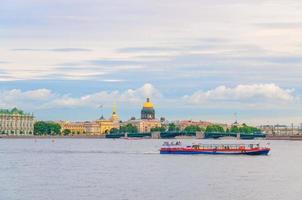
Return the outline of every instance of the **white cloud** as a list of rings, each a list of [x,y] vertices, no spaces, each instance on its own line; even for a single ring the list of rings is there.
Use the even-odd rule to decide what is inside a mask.
[[[54,108],[73,107],[97,107],[100,105],[112,104],[112,102],[120,102],[134,104],[138,104],[142,102],[146,97],[157,98],[157,99],[161,97],[160,93],[152,84],[146,83],[142,87],[135,89],[128,89],[124,91],[102,91],[95,93],[85,95],[78,97],[73,97],[68,94],[59,95],[47,89],[39,89],[35,90],[23,91],[16,89],[4,91],[0,91],[0,107],[12,107],[16,106],[28,109]]]
[[[4,91],[0,92],[1,101],[7,102],[12,101],[18,101],[31,100],[38,101],[42,100],[46,100],[52,96],[53,95],[50,90],[44,88],[42,89],[32,90],[26,91],[24,92],[19,89],[15,89],[7,91]]]
[[[153,97],[160,98],[161,96],[160,92],[151,84],[147,83],[142,86],[142,87],[135,89],[129,89],[125,91],[122,92],[118,91],[102,91],[95,93],[86,95],[79,97],[62,96],[51,101],[44,105],[44,107],[97,107],[97,106],[114,102],[138,103],[142,102],[144,98],[149,97]]]
[[[0,106],[3,107],[20,107],[33,108],[46,101],[55,97],[55,93],[54,95],[50,90],[43,88],[44,89],[30,90],[26,91],[22,91],[19,89],[0,91]]]
[[[255,102],[268,101],[289,102],[294,100],[298,97],[293,96],[293,89],[284,89],[275,84],[253,84],[249,85],[239,85],[235,87],[231,88],[232,87],[227,87],[223,85],[207,91],[197,91],[191,95],[187,95],[183,98],[188,102],[194,104],[199,104],[204,103],[210,101],[238,101],[242,102],[246,101]]]
[[[211,66],[217,66],[218,59],[205,61],[201,60],[196,63],[191,63],[191,59],[177,60],[173,63],[164,63],[165,67],[145,62],[146,66],[137,66],[132,63],[139,56],[157,56],[157,62],[162,64],[162,59],[170,59],[166,56],[176,56],[180,53],[198,53],[203,52],[216,54],[221,57],[222,53],[239,57],[241,55],[254,56],[259,54],[259,49],[269,52],[272,56],[285,55],[291,55],[301,57],[301,53],[296,46],[302,42],[300,29],[290,27],[300,25],[301,13],[301,4],[299,0],[283,1],[261,1],[261,8],[258,1],[247,1],[237,0],[213,2],[208,0],[198,1],[162,1],[155,3],[149,0],[142,2],[138,0],[128,1],[92,1],[88,5],[84,0],[70,1],[38,1],[28,0],[25,7],[21,1],[15,1],[15,7],[4,3],[0,8],[5,10],[4,24],[10,24],[1,34],[1,59],[7,62],[2,63],[0,69],[4,70],[6,76],[0,76],[0,81],[57,79],[78,80],[92,80],[105,78],[116,79],[111,74],[120,74],[127,70],[137,71],[144,67],[148,70],[164,70],[168,72],[175,70],[174,64],[178,67],[190,67],[190,63],[201,68],[208,62]],[[243,60],[228,59],[240,67],[233,68],[236,73],[243,67],[251,67],[247,71],[258,74],[262,80],[271,78],[293,80],[292,71],[301,76],[300,64],[296,69],[288,70],[279,69],[272,71],[263,65],[263,60],[259,59],[250,60],[242,65]],[[95,65],[85,63],[85,61],[101,59],[124,59],[129,62],[131,66],[111,67],[104,67],[97,69]],[[81,70],[75,70],[72,65],[66,70],[58,68],[58,63],[82,63]],[[22,26],[24,20],[21,16],[28,16],[35,10],[43,10],[43,14],[27,18],[28,28]],[[221,71],[228,74],[229,70],[222,67],[228,64],[228,60],[223,60],[224,63],[218,63]],[[237,45],[224,44],[226,41],[240,45],[256,46],[256,49],[242,47],[238,49]],[[200,38],[214,38],[215,45],[204,42]],[[186,47],[194,45],[200,46],[204,49],[191,49]],[[128,52],[116,51],[121,48],[128,49]],[[276,30],[276,26],[280,28],[286,26],[285,30]],[[134,75],[129,75],[124,79],[133,79]],[[287,64],[281,63],[282,68],[288,68]],[[224,76],[220,74],[216,79],[221,80]],[[185,71],[197,74],[193,69]],[[190,10],[184,15],[180,15],[185,10]],[[134,49],[141,50],[150,52],[138,52]],[[269,72],[266,76],[263,70]],[[37,23],[42,21],[51,23]],[[89,67],[95,68],[89,71]],[[139,48],[141,46],[148,48]]]

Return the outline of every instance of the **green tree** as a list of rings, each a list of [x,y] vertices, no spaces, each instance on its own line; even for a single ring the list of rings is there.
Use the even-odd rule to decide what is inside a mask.
[[[245,124],[243,124],[242,127],[239,128],[239,132],[242,133],[251,134],[259,132],[261,132],[260,129],[259,129],[255,127],[249,126]]]
[[[46,122],[42,121],[37,121],[39,122],[35,122],[34,127],[34,135],[46,135],[48,132],[48,124]]]
[[[232,125],[230,131],[232,133],[239,133],[240,132],[238,126]]]
[[[64,129],[62,133],[63,133],[64,136],[69,135],[71,134],[71,130],[69,129]]]
[[[110,131],[110,133],[114,133],[112,134],[117,133],[119,132],[119,129],[115,128],[112,128]]]
[[[171,132],[176,132],[180,131],[179,127],[178,127],[173,123],[169,123],[168,127],[168,131]]]
[[[59,135],[61,132],[61,126],[57,123],[52,122],[48,122],[48,129],[49,129],[48,133],[51,135]]]
[[[39,121],[34,124],[34,135],[59,135],[61,131],[61,126],[58,124],[53,122],[49,122]]]
[[[166,128],[164,127],[153,127],[155,128],[151,128],[151,132],[157,132],[157,131],[161,132],[165,132],[166,130]]]
[[[127,124],[127,125],[120,126],[120,132],[123,133],[137,133],[138,131],[137,127],[131,124]]]
[[[212,132],[221,133],[225,133],[225,132],[222,126],[215,124],[210,124],[212,125],[208,125],[205,131],[206,132]]]
[[[199,131],[204,131],[204,129],[198,126],[192,125],[188,125],[190,126],[185,127],[184,131],[188,133],[195,133]]]

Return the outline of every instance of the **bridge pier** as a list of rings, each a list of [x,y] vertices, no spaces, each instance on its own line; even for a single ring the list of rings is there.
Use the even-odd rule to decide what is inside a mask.
[[[154,139],[160,139],[161,137],[160,136],[160,132],[152,132],[151,134],[151,138]]]
[[[237,140],[240,140],[240,133],[237,133],[236,136]]]
[[[196,139],[204,139],[205,137],[204,132],[200,131],[197,131],[196,134]]]

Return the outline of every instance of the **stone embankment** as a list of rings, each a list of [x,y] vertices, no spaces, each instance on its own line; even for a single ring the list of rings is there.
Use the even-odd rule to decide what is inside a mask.
[[[266,135],[266,139],[269,140],[302,140],[302,135],[277,135],[279,136],[273,135]]]

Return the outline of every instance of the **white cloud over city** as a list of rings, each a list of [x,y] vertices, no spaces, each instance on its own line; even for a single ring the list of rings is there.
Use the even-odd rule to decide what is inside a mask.
[[[24,107],[29,109],[40,110],[52,108],[83,108],[87,107],[96,108],[102,105],[111,106],[113,102],[115,102],[122,105],[125,104],[129,106],[138,106],[142,104],[146,98],[156,99],[156,102],[164,105],[174,107],[174,104],[168,105],[171,101],[172,102],[180,106],[195,105],[207,106],[205,105],[215,106],[217,109],[225,107],[237,107],[236,103],[242,105],[246,105],[255,104],[263,108],[268,104],[275,104],[275,106],[280,106],[280,103],[284,103],[289,107],[301,103],[299,97],[294,94],[294,89],[285,89],[273,84],[238,85],[234,87],[219,86],[209,90],[204,91],[200,90],[195,92],[192,94],[177,98],[169,98],[150,83],[147,83],[138,88],[121,91],[100,91],[76,97],[71,94],[59,94],[47,89],[40,89],[24,91],[16,89],[0,92],[0,106],[17,107]]]
[[[187,101],[194,104],[198,104],[213,100],[216,101],[246,101],[250,102],[255,101],[261,104],[261,101],[284,102],[290,103],[291,102],[298,98],[292,94],[295,89],[283,89],[278,86],[274,84],[254,84],[250,85],[238,85],[232,88],[222,85],[210,90],[204,91],[198,91],[189,96],[184,97]]]
[[[10,107],[25,107],[37,110],[42,109],[53,108],[76,107],[92,107],[96,108],[104,104],[110,105],[114,102],[118,102],[134,104],[140,104],[146,98],[161,98],[161,93],[152,85],[147,83],[142,86],[138,88],[134,89],[128,89],[124,91],[101,91],[94,93],[88,94],[78,97],[73,97],[72,94],[59,94],[45,88],[41,89],[22,91],[18,89],[0,91],[0,105]]]

